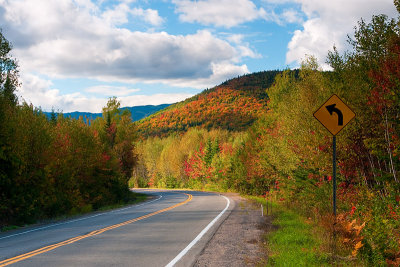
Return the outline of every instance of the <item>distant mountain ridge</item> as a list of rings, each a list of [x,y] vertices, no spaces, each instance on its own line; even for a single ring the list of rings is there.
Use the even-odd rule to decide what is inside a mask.
[[[127,110],[129,110],[132,116],[132,121],[137,121],[147,117],[171,105],[172,104],[163,104],[159,105],[146,105],[142,106],[126,107],[120,108],[120,111]],[[64,118],[65,117],[69,117],[75,119],[79,119],[79,116],[83,118],[85,122],[87,121],[94,120],[99,117],[102,117],[102,113],[98,113],[82,112],[76,111],[74,112],[63,113]],[[49,119],[51,116],[51,112],[44,112],[44,113]]]

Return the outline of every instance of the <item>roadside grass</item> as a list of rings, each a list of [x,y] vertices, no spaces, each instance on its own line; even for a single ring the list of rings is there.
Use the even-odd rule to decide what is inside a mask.
[[[137,204],[146,200],[149,196],[142,193],[132,192],[130,199],[126,202],[103,206],[97,209],[93,210],[92,206],[88,205],[83,207],[79,210],[73,210],[68,214],[63,215],[53,218],[49,218],[38,221],[31,224],[19,225],[10,225],[4,226],[0,228],[0,233],[2,233],[13,230],[37,224],[55,223],[59,221],[72,219],[81,216],[94,212],[103,212],[124,207],[130,205]]]
[[[298,215],[292,211],[286,210],[280,207],[276,206],[277,210],[273,213],[275,217],[273,224],[277,226],[277,230],[266,235],[267,241],[269,245],[270,252],[267,266],[325,266],[329,265],[329,256],[319,251],[321,239],[316,238],[313,232],[312,225],[308,224]]]
[[[317,227],[293,211],[287,209],[277,204],[268,202],[268,208],[269,214],[272,218],[272,226],[268,232],[264,234],[264,239],[268,256],[267,261],[259,263],[263,266],[331,266],[329,252],[321,251],[322,243],[326,239],[321,232],[315,229]],[[264,205],[264,210],[266,213],[266,203],[265,199],[257,197],[247,197]]]
[[[20,228],[19,226],[13,225],[7,225],[9,226],[4,226],[1,230],[0,232],[4,232]]]
[[[130,200],[124,203],[120,203],[104,206],[96,210],[99,211],[107,211],[109,210],[121,208],[130,205],[137,204],[146,200],[146,199],[150,196],[142,193],[131,192],[133,194]]]

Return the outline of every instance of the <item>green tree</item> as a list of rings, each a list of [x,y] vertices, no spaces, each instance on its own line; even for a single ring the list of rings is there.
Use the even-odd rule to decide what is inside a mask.
[[[204,159],[205,162],[207,167],[209,167],[211,164],[213,158],[215,154],[213,147],[213,143],[211,139],[209,138],[206,143]]]
[[[15,91],[19,84],[18,81],[18,66],[16,60],[10,57],[10,51],[12,50],[12,46],[3,35],[0,28],[0,96],[11,104],[16,105],[17,103],[17,98],[15,94]]]
[[[0,226],[10,218],[10,214],[12,208],[10,201],[12,197],[11,193],[11,189],[15,186],[14,179],[18,171],[18,165],[19,159],[13,150],[13,144],[15,144],[13,123],[12,121],[15,115],[16,110],[17,98],[15,94],[16,87],[18,86],[18,74],[17,63],[9,54],[12,48],[11,44],[5,38],[0,29]]]
[[[93,123],[93,127],[97,130],[103,145],[105,152],[109,155],[116,158],[121,163],[121,171],[125,178],[126,182],[131,178],[133,169],[137,161],[137,157],[134,151],[134,142],[137,138],[135,125],[132,122],[131,115],[128,110],[120,111],[120,103],[116,97],[113,97],[108,100],[107,104],[103,109],[103,115],[101,118],[97,118]]]

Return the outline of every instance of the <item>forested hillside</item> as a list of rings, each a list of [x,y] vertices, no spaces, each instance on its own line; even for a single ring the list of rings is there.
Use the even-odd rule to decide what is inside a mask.
[[[106,205],[126,202],[134,197],[127,186],[136,158],[133,151],[134,147],[135,132],[129,111],[119,112],[119,102],[114,98],[110,99],[103,111],[103,117],[97,119],[90,125],[86,124],[81,120],[53,116],[50,120],[38,109],[25,103],[19,105],[15,92],[19,84],[18,79],[18,67],[15,59],[10,57],[11,46],[0,30],[0,229],[7,225],[21,225],[34,222],[39,219],[52,218],[56,216],[90,211]]]
[[[358,258],[367,266],[400,266],[400,39],[399,19],[390,19],[383,15],[373,17],[370,23],[361,20],[355,29],[354,39],[350,39],[351,50],[341,55],[335,48],[329,52],[328,61],[333,70],[329,72],[323,72],[314,57],[307,57],[298,72],[286,71],[277,74],[273,83],[252,81],[252,75],[234,79],[143,121],[139,126],[141,134],[150,137],[137,144],[138,160],[131,182],[137,186],[176,187],[227,191],[232,190],[247,194],[260,195],[295,210],[331,234],[330,240],[335,240],[335,252],[344,259]],[[337,198],[338,215],[335,219],[332,215],[332,136],[312,115],[332,94],[338,95],[356,114],[356,118],[337,136],[338,186]],[[400,13],[400,1],[394,2]]]
[[[173,105],[166,109],[138,122],[137,125],[139,134],[143,137],[156,136],[160,136],[164,137],[174,133],[183,133],[193,127],[198,127],[206,129],[225,129],[231,131],[241,131],[245,130],[253,124],[267,109],[267,104],[268,96],[265,90],[272,84],[279,71],[265,71],[246,75],[227,81],[222,84],[211,89],[207,89],[200,94],[184,101]]]
[[[1,34],[0,59],[0,226],[16,223],[20,224],[36,219],[88,210],[110,203],[125,201],[129,194],[127,185],[145,187],[189,188],[205,190],[232,191],[261,196],[300,213],[311,223],[324,227],[339,248],[335,250],[339,257],[350,260],[357,257],[368,266],[400,265],[400,34],[400,20],[381,15],[372,17],[370,24],[361,20],[355,28],[354,38],[348,42],[352,49],[342,54],[334,49],[328,53],[327,61],[333,70],[324,73],[313,56],[306,57],[299,70],[269,71],[245,75],[225,82],[185,101],[173,105],[143,120],[133,123],[129,112],[118,112],[119,101],[112,97],[103,110],[103,116],[89,125],[80,120],[59,117],[48,120],[40,110],[26,104],[18,104],[14,91],[18,86],[18,72],[16,61],[9,56],[10,45]],[[312,115],[332,94],[336,94],[347,103],[356,114],[356,118],[337,136],[338,186],[338,215],[335,219],[332,214],[332,136]],[[395,5],[400,13],[400,1],[395,0]]]

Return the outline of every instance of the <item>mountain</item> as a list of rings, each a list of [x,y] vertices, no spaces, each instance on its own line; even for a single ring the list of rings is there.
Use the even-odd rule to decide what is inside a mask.
[[[137,121],[142,119],[152,114],[169,106],[171,105],[169,104],[163,104],[159,105],[148,105],[142,106],[126,107],[120,108],[121,111],[126,109],[130,111],[132,115],[132,121]],[[97,118],[102,116],[102,113],[96,113],[82,112],[74,111],[76,112],[64,113],[63,114],[64,117],[70,117],[74,119],[79,119],[79,116],[83,118],[85,122],[88,121],[93,120]],[[44,112],[49,119],[51,116],[51,112]]]
[[[199,127],[208,129],[217,128],[225,129],[233,131],[243,131],[253,124],[254,121],[267,111],[267,104],[268,96],[265,90],[272,85],[276,76],[282,71],[263,71],[242,76],[229,80],[213,88],[205,90],[201,93],[184,101],[174,104],[165,109],[155,113],[148,117],[136,122],[139,133],[143,138],[151,136],[158,136],[163,137],[173,133],[183,133],[191,127]]]
[[[159,105],[147,105],[143,106],[127,107],[121,108],[121,110],[123,110],[127,109],[131,112],[133,121],[137,121],[144,118],[149,116],[160,110],[162,110],[167,107],[171,105],[169,104],[163,104]]]

